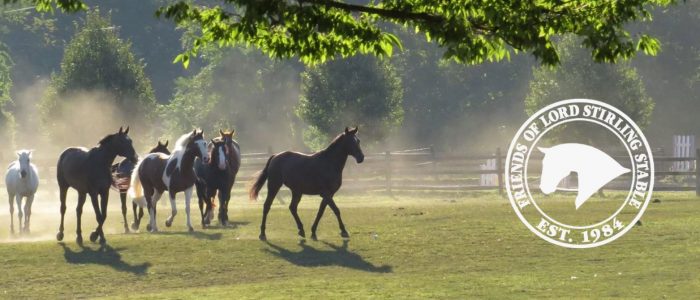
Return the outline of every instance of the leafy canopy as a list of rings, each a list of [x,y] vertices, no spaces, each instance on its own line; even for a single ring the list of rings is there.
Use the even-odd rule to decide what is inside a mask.
[[[192,55],[196,55],[202,46],[214,44],[228,47],[241,44],[252,45],[272,57],[281,58],[299,57],[303,62],[311,64],[328,60],[339,56],[348,57],[357,54],[372,54],[378,56],[391,56],[394,49],[403,47],[397,36],[386,30],[385,23],[394,23],[413,29],[444,49],[444,57],[463,63],[480,63],[484,61],[498,61],[510,57],[512,52],[528,52],[545,65],[557,65],[560,60],[553,38],[560,35],[572,34],[582,37],[582,44],[589,49],[595,61],[615,62],[632,56],[639,51],[652,55],[659,51],[659,41],[645,34],[633,34],[624,26],[633,22],[651,19],[650,11],[657,6],[667,6],[675,0],[576,0],[498,1],[476,0],[437,1],[423,0],[377,0],[365,5],[335,0],[223,0],[220,5],[205,1],[178,0],[162,7],[155,14],[171,19],[178,25],[197,24],[201,30],[191,47],[175,59],[187,66]],[[57,8],[69,12],[85,9],[85,4],[80,0],[33,0],[38,10],[51,11]],[[2,0],[6,5],[20,0]]]
[[[363,136],[370,145],[383,140],[403,122],[403,112],[401,104],[403,96],[403,90],[400,78],[392,66],[385,61],[381,61],[371,56],[355,56],[344,60],[336,60],[321,65],[309,67],[302,75],[302,92],[297,109],[297,115],[312,127],[305,133],[305,141],[313,148],[321,148],[344,127],[349,126],[359,125]]]

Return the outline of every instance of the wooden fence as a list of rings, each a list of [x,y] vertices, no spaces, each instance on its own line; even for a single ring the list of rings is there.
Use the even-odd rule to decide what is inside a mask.
[[[492,153],[473,155],[437,152],[431,147],[415,149],[366,154],[363,164],[356,164],[352,157],[348,157],[343,177],[343,190],[382,191],[388,192],[399,191],[416,191],[420,190],[435,191],[497,190],[502,193],[504,189],[504,170],[505,156],[499,147]],[[656,180],[654,191],[695,191],[700,196],[700,169],[696,168],[696,157],[700,157],[700,149],[697,149],[695,157],[674,157],[654,155]],[[243,154],[242,165],[237,179],[236,188],[242,188],[256,173],[264,167],[272,153],[269,149],[267,152]],[[55,162],[34,161],[38,165],[42,185],[55,186]],[[539,159],[533,157],[530,161],[530,174],[539,174]],[[686,171],[678,171],[673,168],[675,162],[688,162],[690,169]],[[613,180],[605,189],[630,189],[621,185],[615,185]],[[629,157],[621,156],[614,159],[629,161]],[[492,180],[483,180],[482,175],[491,176]],[[495,168],[484,168],[489,165]],[[536,180],[536,176],[529,176]]]

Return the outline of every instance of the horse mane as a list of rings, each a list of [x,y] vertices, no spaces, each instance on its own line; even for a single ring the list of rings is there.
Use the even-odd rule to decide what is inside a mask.
[[[114,134],[110,134],[101,139],[98,143],[98,145],[103,145],[113,138],[116,135]]]
[[[176,169],[179,169],[181,165],[182,160],[182,156],[183,156],[185,151],[188,144],[191,140],[191,135],[190,133],[186,133],[179,138],[178,139],[175,144],[175,147],[170,157],[169,161],[176,158],[177,162]]]
[[[325,149],[321,150],[321,152],[328,152],[330,151],[339,145],[339,143],[340,139],[345,135],[342,133],[341,133],[333,139],[330,143]]]

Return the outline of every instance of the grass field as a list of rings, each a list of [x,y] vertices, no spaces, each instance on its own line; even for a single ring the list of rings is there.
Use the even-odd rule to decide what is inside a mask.
[[[700,199],[689,193],[655,193],[662,202],[649,204],[642,224],[608,246],[581,250],[557,247],[537,238],[517,219],[507,200],[493,193],[453,194],[413,193],[391,197],[379,195],[340,195],[337,200],[351,236],[348,242],[338,236],[337,221],[328,210],[319,228],[319,241],[300,241],[287,207],[276,202],[268,221],[268,243],[257,240],[262,203],[242,201],[239,191],[231,209],[231,220],[236,222],[235,228],[216,228],[186,233],[183,204],[179,203],[179,213],[172,228],[161,225],[161,233],[122,234],[122,223],[114,193],[106,226],[109,246],[102,248],[86,240],[94,225],[94,215],[89,203],[85,206],[84,223],[85,248],[75,244],[75,200],[72,194],[67,215],[68,224],[64,244],[55,241],[58,218],[57,202],[52,193],[36,200],[32,235],[28,237],[9,237],[6,198],[0,197],[0,285],[0,298],[26,298],[122,297],[179,299],[212,296],[228,298],[470,298],[598,298],[605,297],[690,299],[700,295]],[[305,197],[299,212],[308,232],[319,202],[315,197]],[[570,203],[553,201],[549,210],[569,209]],[[169,206],[159,206],[159,225],[169,213]],[[193,220],[197,225],[200,219],[197,210]]]

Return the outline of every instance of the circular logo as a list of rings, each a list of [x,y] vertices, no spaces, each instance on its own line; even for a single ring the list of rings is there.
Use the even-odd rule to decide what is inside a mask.
[[[627,115],[607,103],[586,99],[571,99],[554,103],[534,113],[521,127],[511,142],[507,155],[505,169],[506,190],[513,208],[522,222],[539,237],[551,243],[568,248],[591,248],[609,243],[626,233],[640,220],[651,198],[654,182],[654,162],[649,144],[640,129]]]

